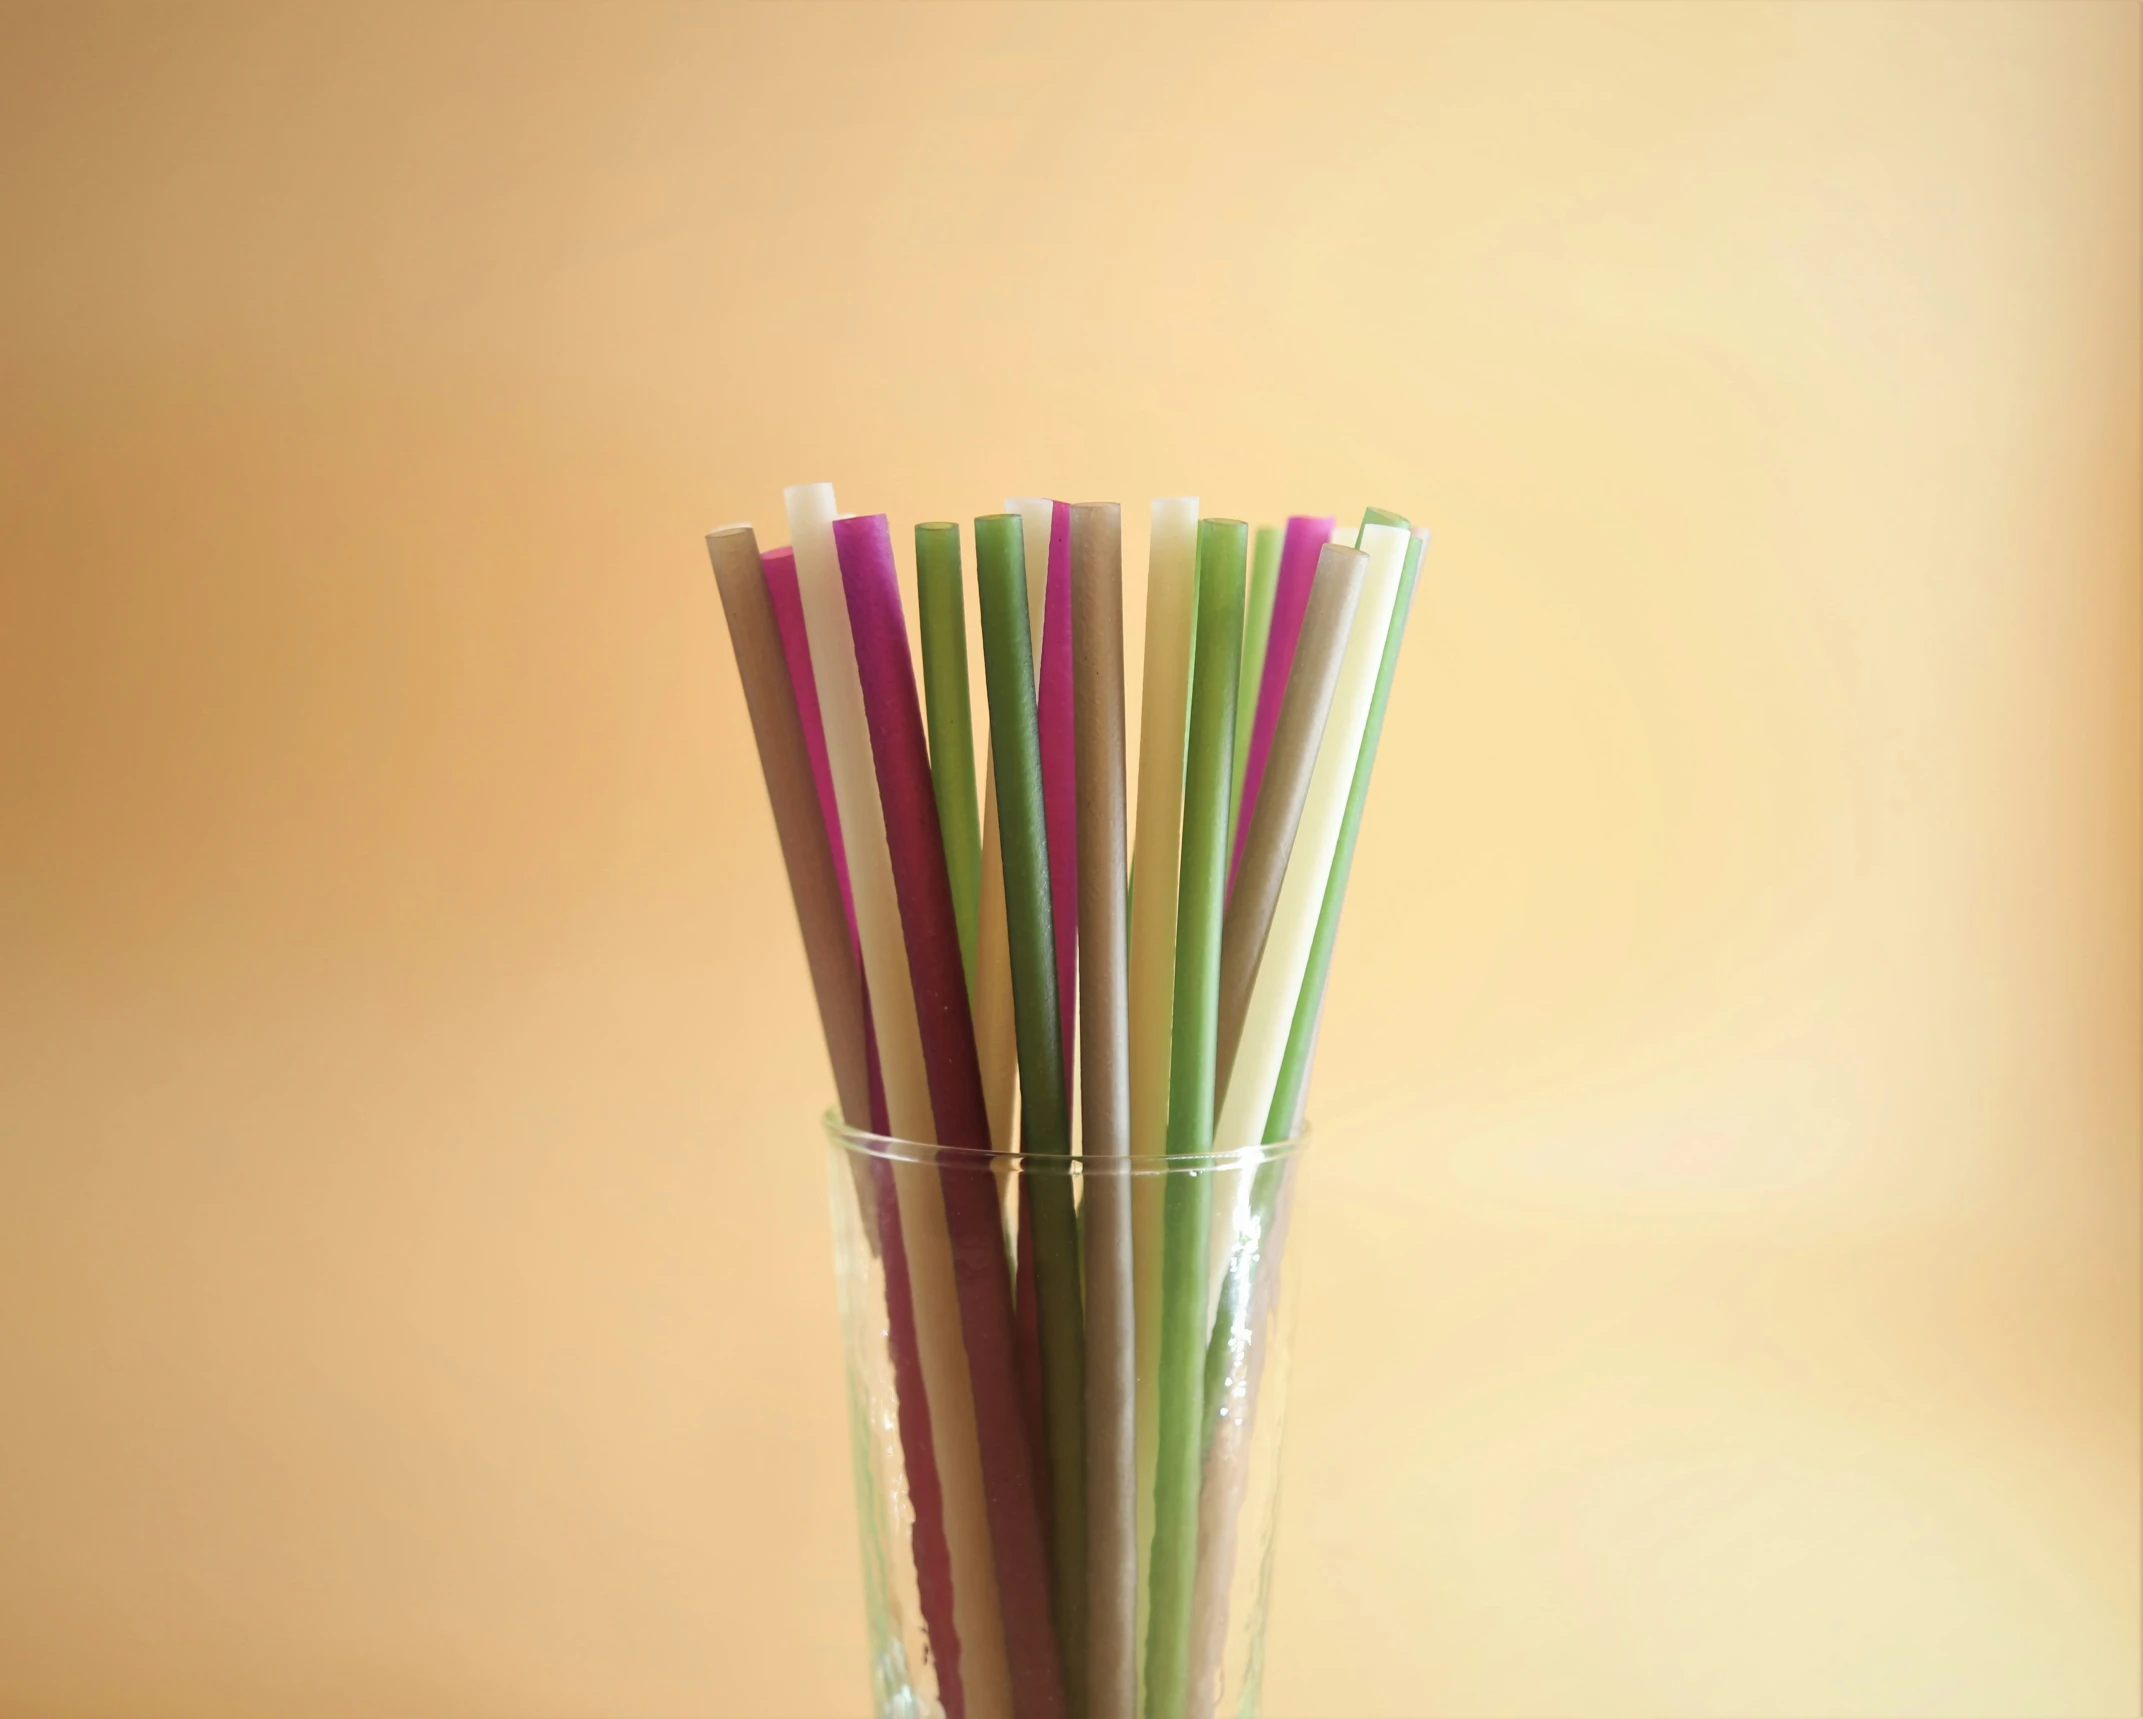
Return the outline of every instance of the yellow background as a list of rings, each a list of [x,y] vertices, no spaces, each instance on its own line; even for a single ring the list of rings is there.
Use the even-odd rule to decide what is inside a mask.
[[[779,542],[781,484],[828,476],[849,508],[964,520],[1022,490],[1126,501],[1135,598],[1151,494],[1257,520],[1386,503],[1435,526],[1330,999],[1267,1695],[1285,1715],[2132,1713],[2138,1704],[2138,11],[2072,5],[1719,8],[8,10],[0,23],[0,1703],[11,1713],[839,1715],[867,1699],[817,1112],[829,1083],[701,532],[742,517]]]

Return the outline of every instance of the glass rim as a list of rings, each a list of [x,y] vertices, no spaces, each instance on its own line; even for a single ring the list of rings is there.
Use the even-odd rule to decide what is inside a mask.
[[[1070,1169],[1083,1173],[1150,1175],[1242,1168],[1283,1161],[1300,1155],[1311,1142],[1312,1130],[1307,1127],[1287,1141],[1255,1144],[1233,1150],[1194,1154],[1126,1154],[1091,1158],[1076,1152],[1066,1155],[1024,1152],[1006,1152],[912,1141],[851,1126],[830,1106],[820,1117],[830,1145],[853,1156],[888,1162],[1025,1172]]]

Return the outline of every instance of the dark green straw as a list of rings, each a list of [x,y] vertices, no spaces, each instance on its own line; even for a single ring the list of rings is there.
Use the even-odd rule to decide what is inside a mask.
[[[1075,1719],[1084,1712],[1086,1575],[1085,1554],[1084,1352],[1078,1235],[1069,1166],[1070,1122],[1058,997],[1038,727],[1021,517],[1001,513],[976,519],[977,576],[1009,936],[1025,1153],[1066,1162],[1054,1173],[1030,1161],[1023,1166],[1031,1199],[1038,1322],[1040,1329],[1054,1611],[1067,1686],[1067,1712]]]
[[[951,887],[958,940],[970,996],[974,988],[981,845],[973,745],[959,531],[955,523],[927,523],[915,528],[917,582],[930,761],[935,801]]]
[[[1212,1151],[1219,975],[1237,687],[1241,657],[1248,529],[1240,520],[1203,520],[1198,533],[1196,610],[1183,813],[1167,1140],[1171,1156]],[[1164,1205],[1159,1412],[1146,1677],[1146,1719],[1182,1719],[1187,1700],[1203,1425],[1202,1388],[1211,1171],[1168,1173]]]

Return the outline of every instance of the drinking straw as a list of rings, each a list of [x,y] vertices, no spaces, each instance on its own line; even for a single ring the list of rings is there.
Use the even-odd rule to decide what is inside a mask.
[[[773,607],[812,770],[820,808],[838,879],[848,933],[860,966],[853,897],[828,756],[793,549],[783,547],[762,554],[768,595]],[[863,1030],[869,1109],[867,1125],[852,1117],[850,1125],[865,1125],[881,1135],[889,1128],[883,1081],[867,981],[863,985]],[[868,1236],[875,1252],[880,1238],[871,1203],[862,1207]]]
[[[1016,1177],[1015,1263],[1013,1277],[1015,1359],[1019,1392],[1034,1470],[1033,1482],[1040,1504],[1045,1545],[1053,1532],[1053,1503],[1049,1467],[1048,1419],[1035,1246],[1036,1221],[1033,1209],[1032,1174]],[[1026,1152],[1030,1129],[1023,1102],[1020,1124],[1020,1147]],[[999,1195],[1008,1165],[1000,1165]]]
[[[799,697],[794,690],[754,533],[750,525],[733,525],[709,534],[706,543],[728,624],[801,932],[843,1117],[851,1126],[869,1127],[868,1088],[865,1069],[861,975],[844,910],[833,855],[833,841],[817,801]]]
[[[844,1117],[852,1127],[874,1126],[868,1115],[873,1095],[865,1066],[865,1002],[859,965],[833,862],[835,830],[818,809],[804,707],[805,692],[810,691],[810,723],[819,721],[814,687],[787,663],[770,579],[763,576],[752,528],[735,525],[708,535],[708,547],[729,627],[805,944]],[[874,1174],[858,1178],[859,1205],[884,1260],[888,1290],[888,1345],[895,1378],[896,1417],[914,1512],[911,1539],[921,1608],[948,1719],[964,1714],[961,1646],[954,1607],[952,1565],[895,1191],[886,1164],[873,1161]],[[793,557],[784,556],[788,592],[795,594]]]
[[[1129,1188],[1120,1161],[1129,1148],[1129,1083],[1126,863],[1126,776],[1120,508],[1109,503],[1074,505],[1070,519],[1071,615],[1076,726],[1081,1129],[1085,1190],[1081,1218],[1086,1300],[1086,1419],[1088,1538],[1086,1719],[1133,1719],[1136,1707],[1135,1628],[1137,1587],[1134,1318]]]
[[[985,763],[980,890],[975,991],[976,1031],[995,1152],[1003,1154],[1016,1150],[1013,1129],[1017,1068],[1016,1033],[993,759]],[[1043,613],[1046,555],[1039,545],[1028,559],[1030,615]],[[1008,503],[1007,512],[1049,504],[1030,498]],[[1032,643],[1038,670],[1041,632],[1033,632]]]
[[[992,1150],[1000,1154],[1014,1151],[1013,1126],[1016,1085],[1016,1048],[1009,952],[993,761],[986,751],[975,969],[973,983],[976,1042],[991,1130]]]
[[[1047,497],[1008,497],[1002,511],[1019,516],[1029,622],[1029,643],[1035,672],[1038,679],[1046,640],[1047,618],[1047,575],[1056,504]]]
[[[1363,530],[1369,563],[1297,830],[1254,984],[1235,1061],[1220,1106],[1215,1150],[1230,1151],[1260,1143],[1294,1013],[1361,743],[1409,539],[1399,528],[1372,524]]]
[[[779,632],[821,813],[832,854],[844,914],[851,938],[855,935],[852,891],[826,747],[824,728],[813,671],[793,549],[784,547],[764,552],[761,557],[765,583]]]
[[[1278,527],[1260,526],[1255,532],[1246,615],[1242,667],[1239,679],[1235,726],[1238,738],[1231,795],[1230,820],[1231,849],[1240,825],[1242,795],[1249,750],[1239,742],[1251,732],[1272,616],[1283,533]]]
[[[1029,1154],[1021,1181],[1031,1192],[1035,1298],[1040,1329],[1055,1605],[1071,1713],[1081,1713],[1085,1663],[1085,1540],[1084,1366],[1077,1227],[1069,1169],[1069,1102],[1064,1076],[1056,981],[1050,869],[1019,517],[999,513],[976,519],[977,576],[1006,888],[1021,1085],[1023,1145]],[[1061,1173],[1047,1173],[1034,1159],[1066,1159]]]
[[[1387,706],[1428,533],[1418,529],[1411,531],[1365,727],[1304,977],[1289,1029],[1289,1038],[1261,1138],[1268,1143],[1294,1138],[1302,1127],[1306,1081],[1321,1017],[1321,1006],[1343,901]],[[1223,1368],[1239,1308],[1238,1284],[1232,1274],[1225,1279],[1208,1359],[1209,1386]],[[1259,1222],[1269,1221],[1278,1178],[1274,1166],[1265,1166],[1254,1183],[1249,1206]]]
[[[1166,1152],[1182,798],[1196,582],[1197,497],[1155,499],[1150,508],[1148,595],[1142,679],[1142,717],[1133,879],[1148,880],[1131,891],[1129,969],[1131,1151],[1140,1157]],[[1153,1483],[1157,1446],[1163,1177],[1133,1177],[1139,1546],[1149,1545],[1153,1528]],[[1151,1592],[1151,1566],[1142,1562],[1135,1644],[1143,1654]]]
[[[1367,558],[1360,550],[1329,543],[1322,549],[1263,783],[1248,828],[1241,841],[1235,879],[1227,901],[1223,926],[1216,1070],[1218,1089],[1227,1086],[1251,993],[1299,821],[1363,581]]]
[[[1074,1043],[1078,856],[1076,832],[1076,775],[1069,503],[1051,503],[1037,696],[1043,792],[1051,881],[1056,970],[1063,1059],[1068,1083],[1074,1059]]]
[[[1225,1585],[1244,1488],[1266,1344],[1261,1340],[1275,1300],[1288,1206],[1282,1201],[1284,1165],[1274,1161],[1259,1167],[1241,1224],[1242,1240],[1226,1274],[1206,1359],[1207,1439],[1201,1495],[1199,1573],[1193,1604],[1193,1715],[1209,1714],[1217,1696],[1228,1599]],[[1410,531],[1327,881],[1323,890],[1308,964],[1294,1008],[1286,1051],[1263,1131],[1267,1143],[1287,1140],[1300,1133],[1307,1076],[1338,922],[1398,658],[1428,533]]]
[[[1230,868],[1239,863],[1241,834],[1254,810],[1295,651],[1320,550],[1330,538],[1334,524],[1333,517],[1290,516],[1286,526],[1252,729],[1249,736],[1235,846]]]
[[[1366,722],[1305,971],[1290,1024],[1288,1040],[1262,1134],[1265,1143],[1281,1142],[1297,1136],[1302,1126],[1306,1083],[1321,1018],[1322,1000],[1387,705],[1428,535],[1416,528],[1410,534]],[[1233,1273],[1223,1281],[1221,1302],[1208,1355],[1208,1381],[1214,1381],[1223,1366],[1240,1302]],[[1265,1166],[1254,1183],[1250,1205],[1259,1222],[1269,1221],[1278,1178],[1274,1166]]]
[[[1365,557],[1349,546],[1329,542],[1321,548],[1264,779],[1246,826],[1234,833],[1236,864],[1224,914],[1215,1093],[1226,1088],[1336,679],[1347,634],[1359,596]],[[1233,1256],[1230,1234],[1239,1230],[1250,1174],[1232,1169],[1217,1178],[1213,1256],[1225,1262]],[[1210,1426],[1218,1399],[1209,1393],[1205,1419]]]
[[[1408,529],[1409,523],[1406,517],[1395,512],[1375,506],[1365,507],[1362,525],[1353,535],[1352,540],[1355,547],[1361,547],[1361,530],[1372,524],[1379,524]]]
[[[901,608],[890,532],[884,515],[838,519],[833,528],[854,636],[856,664],[884,808],[889,864],[910,965],[929,1091],[942,1145],[986,1149],[988,1129],[947,870],[937,827],[924,732]],[[1048,1615],[1048,1576],[1024,1450],[997,1446],[1018,1424],[1010,1377],[1010,1329],[994,1197],[975,1175],[946,1164],[942,1179],[947,1229],[957,1235],[955,1270],[963,1279],[962,1312],[984,1315],[965,1324],[978,1408],[990,1423],[982,1446],[987,1480],[1015,1712],[1062,1714],[1063,1670]]]
[[[1300,1129],[1310,1066],[1340,918],[1389,696],[1429,534],[1417,527],[1410,532],[1397,594],[1338,840],[1267,1121],[1265,1139],[1287,1139]]]
[[[1213,1150],[1215,1037],[1235,700],[1241,650],[1247,528],[1240,520],[1207,520],[1199,525],[1194,659],[1185,776],[1167,1147],[1172,1155],[1203,1154]],[[1189,1637],[1196,1544],[1211,1178],[1204,1174],[1174,1174],[1166,1177],[1158,1430],[1146,1695],[1146,1719],[1180,1719],[1187,1695]]]
[[[1026,575],[1031,648],[1036,666],[1036,697],[1044,818],[1051,892],[1053,958],[1058,1002],[1059,1056],[1067,1092],[1073,1066],[1077,896],[1075,782],[1069,591],[1069,507],[1045,498],[1013,498],[1005,511],[1019,513]],[[1032,1180],[1023,1178],[1020,1188],[1016,1288],[1025,1384],[1035,1411],[1031,1424],[1039,1428],[1046,1421],[1033,1248]]]
[[[990,1344],[991,1288],[1003,1299],[1002,1243],[992,1199],[986,1235],[938,1189],[935,1179],[902,1166],[893,1172],[953,1569],[953,1599],[965,1696],[978,1714],[1005,1712],[1034,1675],[1024,1636],[1018,1525],[999,1531],[999,1519],[1025,1492],[999,1480],[1003,1449],[1015,1451],[1024,1484],[1025,1442],[1012,1399],[1008,1307],[1002,1348]],[[844,586],[833,533],[834,500],[830,484],[793,485],[785,495],[840,820],[849,856],[859,938],[880,1054],[889,1132],[912,1141],[931,1141],[936,1127]],[[994,1254],[998,1263],[977,1282],[975,1265]]]
[[[917,585],[931,769],[937,813],[952,890],[962,960],[972,999],[975,970],[980,861],[980,830],[976,791],[959,534],[956,523],[920,523],[915,529]]]

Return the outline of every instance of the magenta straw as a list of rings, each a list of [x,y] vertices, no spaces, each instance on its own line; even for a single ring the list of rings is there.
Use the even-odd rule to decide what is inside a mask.
[[[1303,623],[1318,558],[1333,529],[1335,517],[1291,516],[1287,521],[1266,652],[1251,735],[1234,846],[1227,876],[1231,886],[1270,752]]]
[[[1070,504],[1056,500],[1052,505],[1038,690],[1037,724],[1043,783],[1045,830],[1050,875],[1062,1052],[1068,1093],[1073,1056],[1077,898],[1076,786],[1069,535]]]

